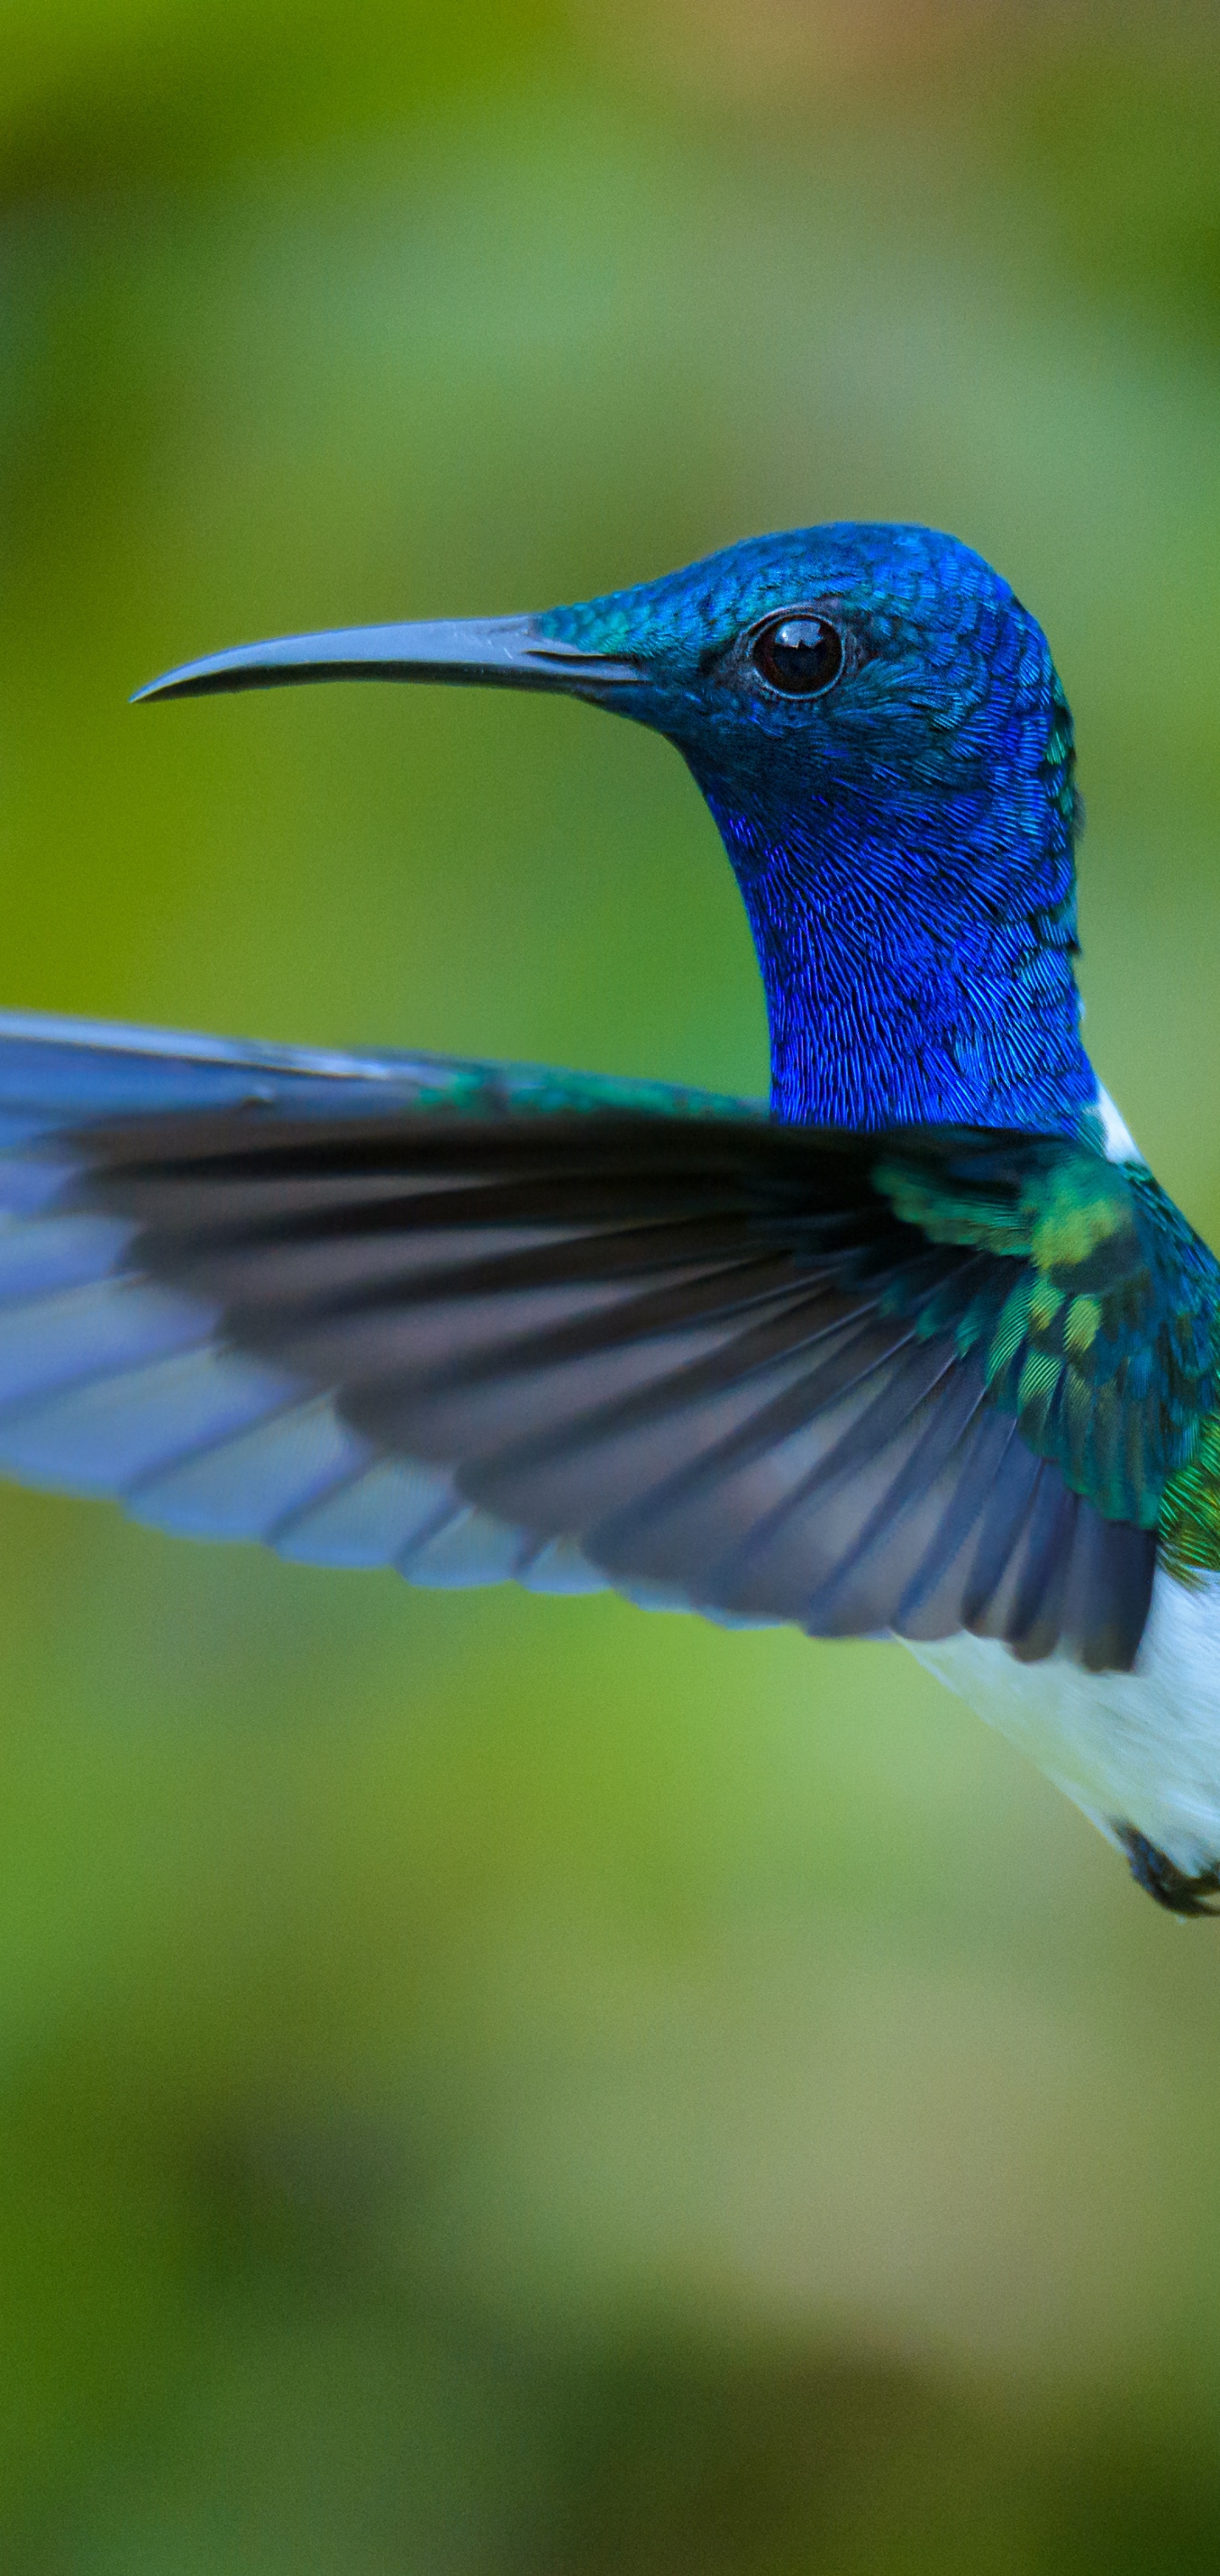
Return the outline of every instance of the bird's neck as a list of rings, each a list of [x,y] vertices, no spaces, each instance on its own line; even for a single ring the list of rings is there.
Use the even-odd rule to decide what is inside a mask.
[[[883,835],[827,829],[815,840],[807,825],[789,835],[729,811],[709,792],[746,903],[765,988],[771,1047],[772,1111],[777,1118],[866,1129],[914,1122],[1004,1125],[1045,1132],[1074,1132],[1098,1095],[1098,1083],[1080,1040],[1080,1003],[1074,976],[1075,888],[1070,845],[1032,851],[1015,869],[1010,851],[963,847],[960,834],[948,863],[941,845],[924,854],[906,836],[897,847]]]

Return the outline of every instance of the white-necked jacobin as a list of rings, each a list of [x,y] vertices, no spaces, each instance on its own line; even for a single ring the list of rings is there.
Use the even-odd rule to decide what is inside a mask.
[[[1204,1913],[1220,1885],[1220,1271],[1151,1176],[1083,1052],[1074,968],[1076,799],[1072,719],[1040,626],[978,554],[919,526],[832,524],[745,542],[659,581],[537,616],[320,633],[216,654],[139,693],[164,698],[334,678],[452,681],[566,692],[648,724],[682,752],[716,819],[747,910],[767,997],[770,1107],[654,1084],[410,1055],[329,1056],[8,1013],[0,1024],[0,1470],[33,1482],[118,1497],[137,1517],[194,1536],[258,1538],[297,1560],[396,1567],[417,1582],[620,1592],[734,1623],[797,1622],[813,1635],[894,1635],[1025,1748],[1125,1853],[1140,1885],[1178,1913]]]

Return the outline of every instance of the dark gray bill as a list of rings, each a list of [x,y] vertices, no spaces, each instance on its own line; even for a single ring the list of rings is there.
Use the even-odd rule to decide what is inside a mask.
[[[330,631],[274,640],[228,650],[177,668],[136,691],[132,702],[339,679],[372,679],[461,683],[592,694],[640,680],[639,667],[627,661],[582,650],[541,634],[531,616],[478,620],[427,622]]]

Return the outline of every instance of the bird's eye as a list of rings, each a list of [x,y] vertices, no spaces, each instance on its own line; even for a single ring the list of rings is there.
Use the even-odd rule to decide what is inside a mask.
[[[809,613],[784,615],[771,619],[756,632],[749,651],[754,666],[770,688],[788,697],[813,697],[830,689],[842,669],[844,649],[840,632],[826,619]]]

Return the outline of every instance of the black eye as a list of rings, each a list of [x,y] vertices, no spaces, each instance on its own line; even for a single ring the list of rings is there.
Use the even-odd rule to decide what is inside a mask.
[[[770,688],[792,697],[811,697],[825,692],[839,676],[844,656],[843,640],[835,627],[825,619],[815,615],[795,613],[774,618],[758,630],[750,646],[751,660]]]

